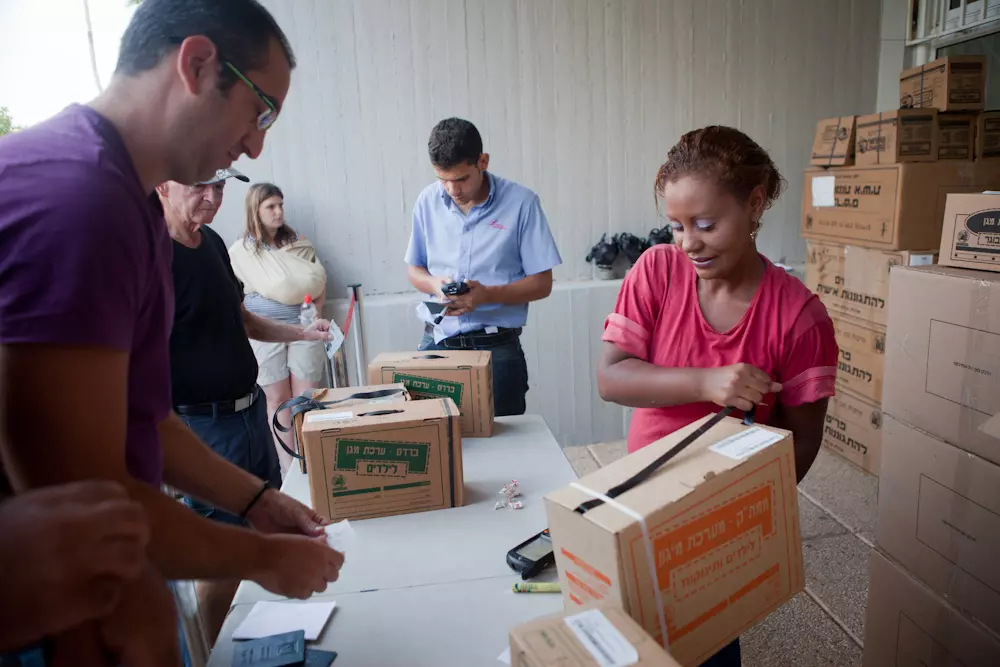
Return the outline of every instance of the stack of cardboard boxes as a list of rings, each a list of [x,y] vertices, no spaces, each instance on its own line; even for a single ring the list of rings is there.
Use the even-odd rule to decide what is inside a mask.
[[[809,168],[805,174],[801,233],[807,241],[806,284],[820,297],[834,320],[840,353],[838,364],[838,395],[830,401],[823,444],[873,474],[880,474],[883,431],[883,377],[887,326],[890,310],[889,279],[891,267],[932,265],[936,257],[947,193],[978,192],[1000,184],[1000,112],[984,112],[985,58],[978,56],[952,56],[900,74],[900,109],[857,117],[847,116],[819,121]]]
[[[893,269],[890,279],[891,312],[889,318],[886,350],[882,472],[879,485],[877,551],[872,554],[864,664],[869,667],[893,664],[1000,665],[1000,572],[995,565],[1000,543],[1000,274],[987,272],[1000,270],[1000,194],[960,194],[948,196],[940,250],[940,266]]]
[[[997,156],[990,114],[980,114],[973,152],[976,163],[958,163],[973,174],[954,188],[942,170],[921,185],[928,193],[925,209],[909,209],[924,228],[903,231],[913,218],[895,216],[893,238],[926,238],[931,232],[938,234],[939,265],[918,267],[902,262],[889,273],[887,329],[884,350],[882,443],[876,551],[872,552],[863,664],[867,667],[890,665],[1000,665],[1000,574],[992,561],[1000,551],[1000,408],[1000,291],[994,271],[1000,270],[1000,195],[959,193],[1000,188],[1000,178],[989,160]],[[982,104],[983,67],[977,58],[946,58],[901,75],[901,102],[937,110],[939,161],[962,153],[948,128],[977,121],[949,113]]]

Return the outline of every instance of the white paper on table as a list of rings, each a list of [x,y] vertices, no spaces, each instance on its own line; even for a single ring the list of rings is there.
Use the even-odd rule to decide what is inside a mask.
[[[498,658],[497,660],[509,666],[511,665],[511,657],[509,645],[504,651]]]
[[[335,607],[336,602],[307,602],[303,603],[291,602],[261,601],[256,603],[242,623],[237,627],[232,636],[234,640],[257,639],[273,635],[303,630],[307,641],[317,640]]]
[[[337,523],[329,525],[324,528],[326,534],[328,546],[333,549],[344,554],[346,559],[347,552],[353,550],[356,543],[356,534],[354,530],[350,525],[349,521],[345,519]]]

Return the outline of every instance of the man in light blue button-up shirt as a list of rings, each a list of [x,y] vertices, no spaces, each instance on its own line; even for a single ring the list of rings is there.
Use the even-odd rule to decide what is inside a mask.
[[[553,268],[562,262],[537,195],[527,188],[488,172],[489,155],[484,153],[481,135],[472,123],[454,117],[440,122],[432,131],[428,145],[431,162],[439,181],[425,188],[414,205],[412,231],[405,259],[411,284],[420,291],[448,304],[443,317],[438,320],[428,308],[419,309],[425,322],[425,334],[419,349],[480,349],[492,351],[496,416],[523,414],[528,387],[526,362],[518,337],[526,322],[529,302],[545,298],[551,293]],[[442,286],[452,282],[464,282],[470,289],[465,295],[447,297],[442,291]]]

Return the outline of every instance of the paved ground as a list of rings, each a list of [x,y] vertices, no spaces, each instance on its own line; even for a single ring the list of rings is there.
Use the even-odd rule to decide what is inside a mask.
[[[742,638],[744,667],[859,667],[861,662],[864,617],[867,601],[869,552],[873,545],[876,516],[877,478],[853,466],[837,455],[824,449],[800,487],[800,518],[806,574],[806,589]],[[567,447],[564,452],[578,474],[582,475],[625,455],[625,442]]]

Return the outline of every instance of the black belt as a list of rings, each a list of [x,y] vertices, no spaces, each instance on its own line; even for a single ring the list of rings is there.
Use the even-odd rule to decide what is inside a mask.
[[[483,329],[456,335],[443,340],[438,344],[447,349],[464,349],[471,350],[494,347],[517,341],[522,331],[520,328],[498,328],[497,333],[488,333]],[[433,335],[434,327],[428,324],[425,328],[425,333]]]
[[[175,412],[181,415],[192,416],[227,415],[240,412],[249,408],[259,399],[260,388],[256,386],[251,392],[241,398],[234,400],[188,405],[179,405],[174,408]]]

